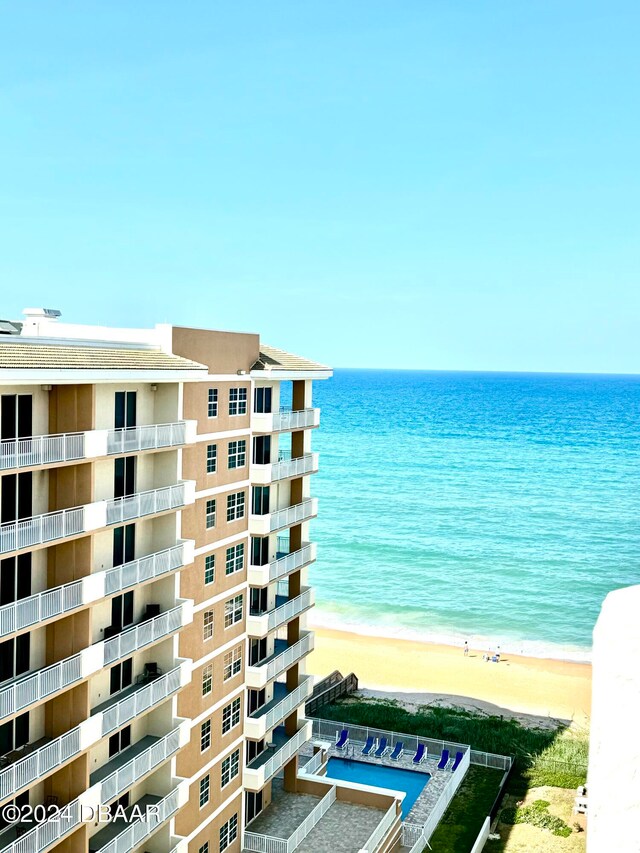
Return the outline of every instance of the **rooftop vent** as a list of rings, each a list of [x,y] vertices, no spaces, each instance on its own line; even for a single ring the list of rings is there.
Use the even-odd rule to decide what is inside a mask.
[[[23,308],[23,314],[27,321],[30,320],[41,320],[56,321],[61,315],[61,311],[56,309],[44,308]]]

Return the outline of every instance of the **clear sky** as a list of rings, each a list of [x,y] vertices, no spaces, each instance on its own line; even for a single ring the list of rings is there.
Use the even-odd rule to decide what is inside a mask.
[[[260,332],[266,341],[339,366],[640,372],[640,109],[640,3],[584,0],[246,0],[173,0],[4,0],[0,7],[0,316],[18,318],[25,304],[61,308],[65,320],[136,326],[167,322]]]

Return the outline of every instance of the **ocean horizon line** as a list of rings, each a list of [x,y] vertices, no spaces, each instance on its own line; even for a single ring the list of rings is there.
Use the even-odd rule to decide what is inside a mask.
[[[558,377],[603,377],[627,379],[640,379],[640,372],[575,371],[515,370],[444,368],[387,367],[370,367],[332,366],[330,370],[368,372],[373,373],[382,372],[391,373],[395,372],[412,373],[470,375],[512,376],[525,377],[537,376]]]

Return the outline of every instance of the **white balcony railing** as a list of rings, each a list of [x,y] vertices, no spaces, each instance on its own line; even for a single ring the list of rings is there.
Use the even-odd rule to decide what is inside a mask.
[[[81,823],[83,819],[81,800],[79,798],[60,808],[59,813],[49,818],[15,840],[6,846],[0,848],[0,853],[40,853],[59,841],[63,837]]]
[[[250,585],[257,586],[263,586],[287,575],[303,566],[315,561],[317,553],[317,543],[305,543],[301,548],[262,566],[250,565],[248,571],[248,580]]]
[[[188,783],[182,781],[180,785],[172,790],[169,794],[153,805],[144,816],[131,822],[120,834],[96,850],[96,853],[129,853],[135,849],[161,825],[177,812],[188,796]]]
[[[176,692],[189,681],[190,673],[190,662],[186,661],[165,674],[137,690],[110,707],[102,711],[102,732],[103,736],[120,727],[152,707],[157,705]]]
[[[269,709],[265,714],[259,715],[259,711],[245,720],[245,735],[251,739],[258,740],[263,738],[266,733],[278,725],[296,708],[309,697],[312,691],[312,676],[303,676],[299,685],[291,692],[284,696],[282,700]]]
[[[295,411],[283,409],[274,413],[252,413],[252,431],[261,433],[287,431],[318,427],[320,420],[320,408],[308,408]]]
[[[107,803],[111,800],[130,787],[176,752],[181,746],[181,731],[179,726],[154,743],[127,763],[101,781],[101,790],[100,803]]]
[[[6,470],[15,468],[30,467],[78,460],[85,457],[85,432],[56,434],[6,440],[0,441],[0,470]]]
[[[315,453],[310,453],[294,459],[281,459],[277,462],[263,465],[251,464],[251,481],[256,484],[264,484],[289,478],[302,476],[317,472],[319,464],[319,455]]]
[[[375,829],[370,837],[359,853],[375,853],[380,847],[381,843],[386,837],[394,823],[399,819],[399,810],[395,802],[393,802],[378,825]]]
[[[123,631],[119,634],[104,641],[104,664],[108,665],[177,631],[192,620],[193,604],[191,600],[185,600],[175,607],[155,617]]]
[[[256,851],[256,853],[293,853],[326,813],[336,800],[337,790],[334,785],[329,790],[289,838],[283,839],[250,832],[244,832],[242,847],[244,851]]]
[[[82,652],[71,657],[21,678],[0,691],[0,719],[19,712],[30,705],[55,693],[78,681],[83,677],[82,666]]]
[[[248,688],[259,689],[284,672],[291,666],[312,651],[314,647],[314,634],[310,631],[297,642],[263,665],[258,664],[246,667],[245,676]]]
[[[0,607],[0,637],[13,633],[80,607],[84,603],[83,596],[83,584],[81,580],[41,592]]]
[[[185,421],[165,424],[156,424],[108,430],[107,435],[107,454],[120,454],[146,450],[181,446],[187,442],[187,425]]]
[[[314,602],[314,590],[308,589],[286,602],[268,614],[268,630],[274,630],[297,616],[308,608],[312,606]]]
[[[105,594],[108,595],[141,583],[177,569],[192,561],[187,559],[187,542],[182,542],[174,546],[105,571]],[[191,546],[189,555],[193,550]]]
[[[296,505],[261,515],[253,514],[249,516],[249,532],[254,535],[266,535],[270,533],[308,520],[317,515],[318,507],[317,498],[309,498]]]
[[[84,531],[85,507],[79,507],[56,511],[16,521],[8,522],[0,525],[0,553],[26,548],[78,534]]]
[[[281,747],[275,750],[270,758],[264,763],[252,768],[249,764],[245,769],[243,776],[243,782],[246,788],[253,791],[260,790],[311,737],[312,725],[311,721],[305,721],[303,725],[294,736],[284,742]]]
[[[186,483],[178,483],[178,484],[136,493],[122,497],[108,500],[106,508],[107,524],[114,524],[181,507],[188,503]]]

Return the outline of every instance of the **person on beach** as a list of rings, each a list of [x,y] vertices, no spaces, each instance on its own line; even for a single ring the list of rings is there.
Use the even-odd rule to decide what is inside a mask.
[[[463,652],[465,657],[468,656],[469,652],[468,641],[465,641],[464,644],[464,652]]]

